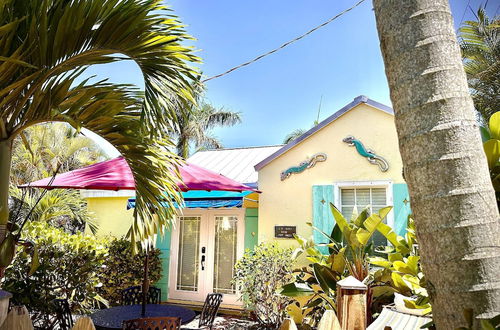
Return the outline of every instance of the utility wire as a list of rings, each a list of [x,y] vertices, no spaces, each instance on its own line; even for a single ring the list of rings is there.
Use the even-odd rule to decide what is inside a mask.
[[[317,26],[303,34],[289,41],[284,43],[280,46],[268,52],[258,56],[251,60],[234,67],[220,74],[210,77],[206,79],[202,80],[202,82],[206,82],[211,80],[217,78],[221,77],[230,73],[245,66],[249,65],[263,58],[276,52],[297,41],[303,38],[321,28],[332,22],[346,13],[352,10],[358,6],[366,0],[360,0],[355,4],[351,7],[343,11],[321,24]]]

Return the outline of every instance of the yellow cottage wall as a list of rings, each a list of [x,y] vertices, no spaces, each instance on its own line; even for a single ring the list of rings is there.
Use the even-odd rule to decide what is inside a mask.
[[[88,209],[93,213],[95,220],[99,227],[97,235],[100,236],[106,236],[108,235],[118,237],[125,236],[132,224],[133,218],[133,210],[126,210],[128,197],[87,197]]]
[[[95,220],[99,227],[97,234],[99,236],[111,236],[120,237],[126,235],[133,222],[133,210],[127,210],[126,208],[129,197],[86,197],[89,211],[93,213]],[[243,203],[243,208],[258,208],[259,193],[252,193],[247,196]]]
[[[259,242],[266,241],[274,239],[274,225],[286,225],[297,226],[297,234],[309,238],[312,234],[312,229],[305,224],[312,221],[312,185],[326,185],[344,181],[390,180],[394,183],[400,183],[404,182],[402,175],[402,164],[398,146],[398,141],[393,116],[363,103],[357,106],[291,149],[269,163],[259,171],[259,188],[262,192],[259,197]],[[354,147],[350,147],[341,140],[350,134],[354,136],[389,162],[390,168],[387,172],[381,172],[377,166],[369,163],[366,158],[359,155]],[[280,181],[280,173],[284,170],[297,165],[314,154],[320,152],[326,153],[328,158],[325,162],[317,163],[315,167],[298,174],[293,174],[284,181]],[[291,246],[295,244],[295,240],[285,239],[277,239],[283,246]]]

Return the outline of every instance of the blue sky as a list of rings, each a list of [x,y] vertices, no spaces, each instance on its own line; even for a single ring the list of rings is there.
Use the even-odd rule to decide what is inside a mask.
[[[320,120],[325,118],[349,102],[355,97],[362,94],[390,106],[389,91],[384,71],[371,0],[366,0],[363,4],[340,18],[303,39],[272,55],[223,77],[207,82],[206,100],[214,105],[242,113],[243,123],[234,127],[217,129],[214,134],[221,139],[225,147],[236,147],[280,144],[287,134],[297,128],[310,128],[316,118],[319,104],[322,97]],[[205,75],[212,76],[266,52],[303,33],[354,4],[357,0],[316,0],[310,1],[270,0],[239,1],[229,0],[171,0],[166,2],[187,26],[187,32],[197,39],[193,44],[203,61],[199,67]],[[109,77],[111,81],[142,85],[140,71],[131,63],[115,63],[91,68],[90,72],[101,77]],[[475,11],[485,0],[451,0],[450,4],[457,27],[464,14],[464,20],[473,19],[473,13],[466,7],[468,3]],[[491,17],[498,8],[500,2],[489,0],[487,11]],[[100,141],[107,152],[114,156],[116,152]]]

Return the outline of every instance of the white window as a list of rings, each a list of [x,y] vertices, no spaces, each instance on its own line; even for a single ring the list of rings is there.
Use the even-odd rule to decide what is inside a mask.
[[[335,184],[335,204],[347,220],[350,220],[355,207],[358,213],[368,206],[370,213],[377,212],[384,207],[392,205],[392,183],[388,181],[371,181],[367,182],[343,182]],[[373,237],[374,244],[375,246],[388,244],[382,234],[376,233]],[[393,228],[393,212],[391,212],[383,221]]]
[[[387,206],[387,192],[385,187],[377,188],[353,188],[355,187],[347,188],[340,188],[341,196],[341,211],[346,219],[350,219],[354,208],[356,208],[358,213],[368,206],[370,213],[377,212],[382,208]]]

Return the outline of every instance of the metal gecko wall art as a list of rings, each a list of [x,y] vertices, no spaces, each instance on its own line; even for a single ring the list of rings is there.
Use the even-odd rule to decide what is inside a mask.
[[[322,162],[326,161],[327,157],[328,156],[324,153],[316,153],[310,158],[302,162],[297,166],[293,166],[281,172],[280,176],[282,181],[288,178],[289,177],[293,174],[297,174],[315,166],[317,162]]]
[[[361,141],[357,139],[353,136],[348,136],[341,141],[346,143],[350,146],[354,146],[359,154],[367,159],[371,164],[378,165],[379,169],[383,172],[385,172],[389,169],[389,165],[386,159],[381,156],[377,155],[374,151],[365,147]]]

